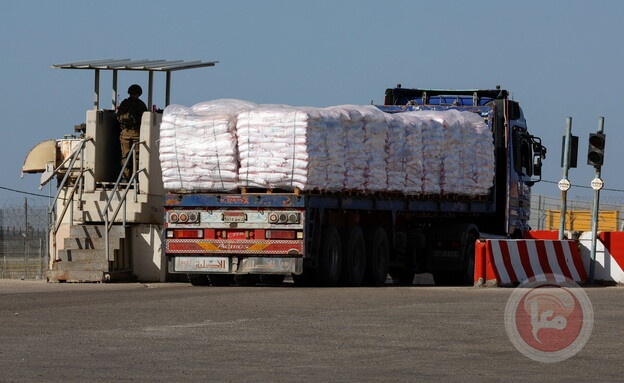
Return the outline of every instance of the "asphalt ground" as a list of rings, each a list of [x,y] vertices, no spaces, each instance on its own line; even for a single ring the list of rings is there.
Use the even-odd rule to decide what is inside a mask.
[[[505,309],[514,289],[506,288],[444,287],[426,286],[365,288],[302,288],[287,284],[277,287],[195,287],[185,283],[143,284],[139,283],[79,284],[0,280],[0,382],[200,382],[463,382],[476,381],[499,382],[623,382],[624,287],[597,287],[583,288],[590,300],[594,316],[593,327],[589,340],[576,354],[560,362],[548,363],[532,360],[518,351],[508,336],[505,327]]]

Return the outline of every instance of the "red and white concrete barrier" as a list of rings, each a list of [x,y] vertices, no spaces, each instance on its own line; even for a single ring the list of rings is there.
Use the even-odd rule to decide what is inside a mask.
[[[594,280],[601,281],[614,282],[620,284],[624,284],[624,232],[600,232],[596,241],[596,246],[594,270]],[[589,274],[591,258],[591,241],[592,239],[591,232],[583,232],[579,238],[580,250],[585,267]]]
[[[491,239],[477,242],[475,257],[475,285],[504,286],[511,286],[516,285],[532,277],[544,274],[554,274],[569,278],[576,282],[581,283],[587,280],[586,270],[580,255],[577,242],[572,240],[536,239]]]

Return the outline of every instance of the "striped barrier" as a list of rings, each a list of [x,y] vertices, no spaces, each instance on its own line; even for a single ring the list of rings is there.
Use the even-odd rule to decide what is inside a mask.
[[[571,279],[576,282],[581,283],[587,279],[585,268],[576,241],[564,240],[520,239],[515,240],[507,239],[490,239],[477,241],[475,255],[475,274],[474,281],[476,286],[511,286],[516,285],[532,277],[547,274],[560,275]]]
[[[596,244],[594,271],[594,280],[601,281],[614,282],[620,284],[624,284],[624,232],[599,232]],[[583,232],[579,238],[580,250],[586,270],[590,271],[591,253],[591,245],[592,237],[591,232]]]

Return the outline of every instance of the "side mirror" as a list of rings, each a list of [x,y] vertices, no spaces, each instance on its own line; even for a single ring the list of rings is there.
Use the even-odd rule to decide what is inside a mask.
[[[533,175],[540,177],[541,180],[542,172],[542,159],[540,155],[541,154],[536,154],[534,158],[533,171]]]
[[[527,183],[528,187],[537,182],[541,181],[542,177],[542,160],[546,158],[546,154],[547,150],[541,143],[541,139],[539,137],[531,136],[532,147],[533,153],[532,176],[533,176],[530,183]]]

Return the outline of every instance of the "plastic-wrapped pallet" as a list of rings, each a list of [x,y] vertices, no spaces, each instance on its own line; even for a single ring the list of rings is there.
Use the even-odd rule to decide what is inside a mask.
[[[340,111],[340,121],[341,127],[344,132],[342,137],[342,150],[341,150],[344,167],[344,181],[341,190],[365,191],[365,187],[366,155],[364,143],[365,138],[364,123],[364,115],[359,111],[359,106],[349,105],[341,105],[330,108]]]
[[[327,155],[325,141],[325,125],[318,109],[310,108],[298,108],[276,105],[265,105],[239,114],[237,120],[238,147],[240,158],[239,181],[241,187],[275,188],[326,189]]]
[[[472,141],[474,145],[471,150],[474,155],[474,160],[470,163],[466,165],[466,179],[469,185],[468,191],[472,190],[472,195],[486,195],[493,186],[495,175],[495,164],[493,135],[481,117],[473,113],[466,113],[462,115],[464,119],[463,123],[465,127],[476,138]]]
[[[446,111],[433,111],[419,112],[419,116],[430,119],[429,123],[433,124],[433,129],[426,130],[434,135],[427,140],[435,140],[435,145],[430,146],[435,154],[435,162],[439,167],[432,171],[427,167],[425,168],[430,180],[434,178],[437,185],[433,188],[433,193],[457,194],[461,192],[461,186],[463,178],[462,171],[465,162],[468,159],[462,146],[462,132],[465,131],[459,123],[458,115],[460,112],[454,110]],[[467,151],[472,149],[468,146]]]
[[[397,118],[396,115],[386,114],[387,138],[385,147],[386,157],[386,164],[387,190],[395,192],[405,192],[406,172],[405,134],[406,130],[401,118]]]
[[[388,132],[388,126],[385,114],[373,105],[358,107],[359,112],[364,116],[364,148],[366,155],[365,178],[365,190],[369,192],[379,192],[388,190],[387,169],[387,160],[386,143]]]
[[[437,119],[419,115],[415,117],[422,119],[420,136],[421,140],[421,157],[423,173],[422,174],[422,193],[427,194],[441,194],[441,179],[443,170],[442,163],[442,147],[444,136],[442,123]]]
[[[422,136],[423,194],[436,194],[441,193],[473,196],[487,194],[493,185],[494,173],[494,147],[491,133],[484,121],[479,115],[471,112],[460,112],[456,110],[445,111],[420,111],[404,113],[406,120],[412,117],[423,120]]]
[[[422,178],[420,129],[419,120],[412,118],[404,118],[403,112],[398,114],[386,114],[386,121],[388,128],[386,147],[387,156],[386,161],[388,191],[406,193],[410,190],[412,194],[421,194],[422,190]]]
[[[190,108],[177,105],[170,105],[165,109],[160,129],[160,158],[163,176],[163,182],[166,190],[186,190],[191,191],[204,190],[227,191],[234,189],[238,186],[238,161],[236,133],[236,117],[240,111],[255,107],[255,104],[238,100],[223,99],[197,104]]]
[[[324,123],[325,135],[325,150],[324,152],[327,157],[325,173],[326,173],[326,191],[340,191],[344,189],[346,174],[345,158],[347,133],[345,128],[350,118],[348,112],[343,109],[331,107],[321,109]]]

